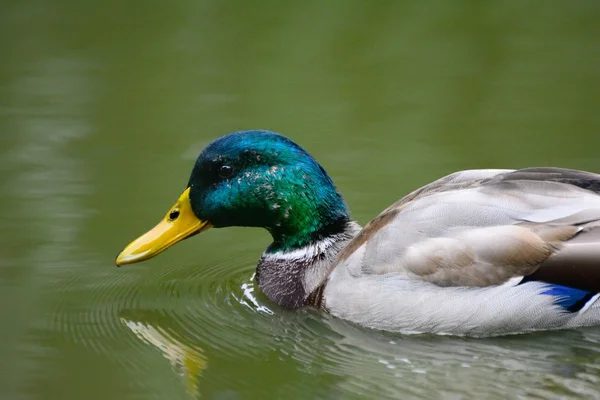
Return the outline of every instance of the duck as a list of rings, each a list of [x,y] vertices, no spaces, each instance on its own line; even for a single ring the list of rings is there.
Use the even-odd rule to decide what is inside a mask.
[[[600,325],[600,175],[584,171],[552,167],[464,170],[438,179],[402,197],[363,227],[351,219],[349,209],[327,172],[308,152],[286,136],[266,130],[250,130],[230,133],[213,141],[204,148],[195,162],[185,190],[156,226],[126,246],[116,258],[116,266],[140,262],[155,256],[177,243],[209,229],[235,226],[265,228],[273,239],[257,262],[255,282],[269,300],[286,310],[311,306],[356,325],[388,332],[474,336],[490,336]]]

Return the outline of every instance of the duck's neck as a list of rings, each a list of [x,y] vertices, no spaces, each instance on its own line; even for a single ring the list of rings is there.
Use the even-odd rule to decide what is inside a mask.
[[[347,220],[337,226],[331,226],[328,230],[324,230],[317,236],[297,247],[286,249],[272,244],[265,252],[258,263],[256,278],[260,288],[271,300],[286,308],[297,308],[317,302],[318,293],[330,272],[330,267],[338,252],[346,246],[351,239],[357,235],[361,228],[357,222]]]

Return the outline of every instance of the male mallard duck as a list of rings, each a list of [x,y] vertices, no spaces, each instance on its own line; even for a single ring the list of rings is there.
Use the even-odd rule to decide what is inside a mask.
[[[326,172],[308,153],[290,139],[270,131],[243,131],[229,134],[209,144],[198,157],[185,191],[157,226],[127,246],[115,260],[118,266],[151,258],[179,241],[212,227],[242,226],[267,228],[273,239],[258,262],[256,278],[260,288],[271,300],[286,308],[317,306],[338,317],[375,329],[404,332],[425,332],[482,336],[600,324],[600,175],[582,171],[554,168],[535,168],[516,170],[475,170],[456,172],[415,191],[392,205],[363,228],[350,219],[349,210]]]

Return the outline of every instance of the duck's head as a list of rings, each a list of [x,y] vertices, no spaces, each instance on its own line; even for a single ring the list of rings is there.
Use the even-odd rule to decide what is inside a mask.
[[[342,230],[349,218],[347,207],[326,172],[306,151],[289,139],[273,132],[253,130],[230,133],[210,143],[197,158],[186,188],[177,201],[154,228],[129,244],[118,256],[115,263],[119,266],[151,258],[178,242],[212,227],[243,226],[266,228],[273,237],[273,242],[267,251],[272,252],[296,249]]]

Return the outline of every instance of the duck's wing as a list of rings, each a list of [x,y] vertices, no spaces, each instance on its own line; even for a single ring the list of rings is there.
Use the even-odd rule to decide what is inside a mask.
[[[353,276],[395,274],[445,287],[452,286],[481,287],[506,284],[517,284],[530,280],[536,280],[593,293],[600,293],[600,175],[586,172],[554,168],[533,168],[513,171],[495,170],[463,171],[443,178],[410,194],[390,207],[368,224],[338,256],[332,267],[336,272],[341,269]]]

